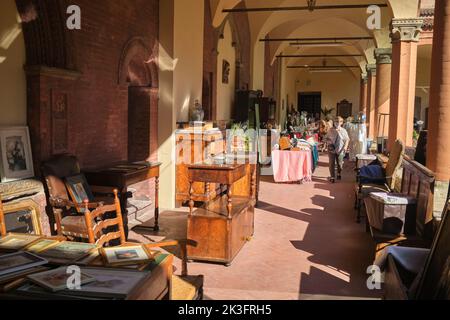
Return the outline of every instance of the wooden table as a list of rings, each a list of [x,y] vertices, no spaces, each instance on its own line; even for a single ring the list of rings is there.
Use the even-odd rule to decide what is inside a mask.
[[[196,182],[202,182],[206,183],[206,189],[209,190],[209,184],[214,183],[227,186],[227,192],[228,202],[227,206],[228,216],[231,217],[232,209],[232,185],[246,175],[246,168],[244,164],[222,165],[217,165],[202,164],[198,165],[188,165],[190,189],[189,193],[190,199],[189,203],[190,211],[192,215],[195,203],[193,196],[194,191],[192,186]]]
[[[158,251],[155,255],[155,260],[149,264],[143,272],[150,272],[148,277],[145,278],[129,295],[125,300],[164,300],[169,299],[173,270],[173,266],[174,256],[170,254],[165,254]],[[20,292],[16,291],[16,289],[12,289],[7,292],[2,292],[0,289],[0,300],[48,300],[53,293],[49,292],[42,296],[34,294],[31,296],[25,296]],[[86,267],[103,268],[104,266],[101,257],[98,257]],[[147,245],[147,250],[155,252],[154,247],[151,244]],[[17,288],[23,284],[24,284],[24,281],[17,281],[18,284],[13,287]],[[55,296],[56,299],[65,298],[62,296]],[[50,237],[47,239],[56,239],[56,237]],[[50,267],[57,268],[56,265]],[[124,247],[129,246],[129,245],[124,245]],[[74,297],[69,298],[74,300]]]
[[[115,165],[105,168],[84,171],[89,184],[104,187],[108,187],[117,188],[120,192],[121,196],[120,199],[123,212],[124,221],[124,225],[127,237],[128,237],[128,213],[127,209],[128,193],[128,188],[134,184],[152,179],[155,179],[155,224],[151,229],[155,231],[160,231],[159,222],[159,185],[160,169],[161,163],[148,163],[145,168],[125,170],[113,169],[119,165],[134,165],[132,164],[126,164],[121,164]]]

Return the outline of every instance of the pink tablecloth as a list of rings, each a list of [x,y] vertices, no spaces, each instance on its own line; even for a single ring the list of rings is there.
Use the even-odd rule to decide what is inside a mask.
[[[311,151],[282,151],[276,150],[272,152],[272,163],[274,174],[275,182],[287,182],[312,181],[312,172],[313,162],[312,155]]]

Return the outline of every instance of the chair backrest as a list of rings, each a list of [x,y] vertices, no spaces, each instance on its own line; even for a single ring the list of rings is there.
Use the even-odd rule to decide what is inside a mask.
[[[114,194],[115,196],[113,205],[101,205],[91,212],[89,209],[89,202],[85,200],[85,217],[88,234],[89,242],[100,246],[104,246],[114,240],[119,240],[123,245],[126,241],[125,233],[120,202],[118,196],[118,190],[114,190]],[[111,218],[105,216],[115,213],[117,217]],[[115,227],[116,231],[108,231]]]
[[[47,204],[51,198],[55,199],[70,200],[64,181],[65,178],[80,174],[81,172],[78,160],[75,156],[64,154],[55,156],[41,165],[41,170],[42,178],[47,199]]]
[[[419,163],[405,156],[403,162],[403,169],[402,188],[401,193],[412,197],[416,199],[416,215],[415,224],[416,234],[422,237],[426,237],[426,232],[425,228],[427,224],[433,220],[432,199],[434,190],[435,178],[435,174],[427,168]]]
[[[439,230],[435,239],[423,273],[420,279],[417,294],[418,299],[428,299],[446,300],[450,299],[450,219],[450,201],[447,199],[447,204],[444,210],[443,218]]]
[[[392,148],[386,168],[386,174],[388,186],[392,189],[396,188],[395,187],[396,179],[396,174],[399,169],[400,169],[405,151],[405,147],[402,141],[398,140],[395,143],[393,148]]]
[[[6,236],[6,225],[4,213],[2,201],[1,196],[0,197],[0,236]]]

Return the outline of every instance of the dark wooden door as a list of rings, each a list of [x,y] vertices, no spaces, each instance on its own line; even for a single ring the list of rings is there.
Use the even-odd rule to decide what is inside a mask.
[[[322,101],[322,96],[321,92],[313,92],[311,93],[299,93],[298,98],[298,111],[301,112],[307,112],[309,115],[314,116],[317,114],[321,115]]]
[[[205,112],[205,115],[204,120],[207,121],[212,121],[214,116],[213,113],[213,89],[212,91],[213,85],[213,73],[211,72],[205,72],[203,78],[202,100],[203,108]]]
[[[152,92],[150,87],[129,87],[128,120],[128,160],[132,162],[139,161],[147,161],[151,155],[150,145],[151,139],[151,96]]]

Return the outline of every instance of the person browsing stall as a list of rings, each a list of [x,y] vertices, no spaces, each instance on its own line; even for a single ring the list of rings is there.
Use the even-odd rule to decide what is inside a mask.
[[[336,167],[337,169],[337,179],[341,180],[342,171],[344,162],[344,159],[349,147],[350,140],[349,136],[347,132],[343,127],[344,121],[342,117],[337,117],[334,122],[334,126],[330,129],[325,138],[328,144],[329,163],[330,175],[329,181],[335,184],[336,178]]]

